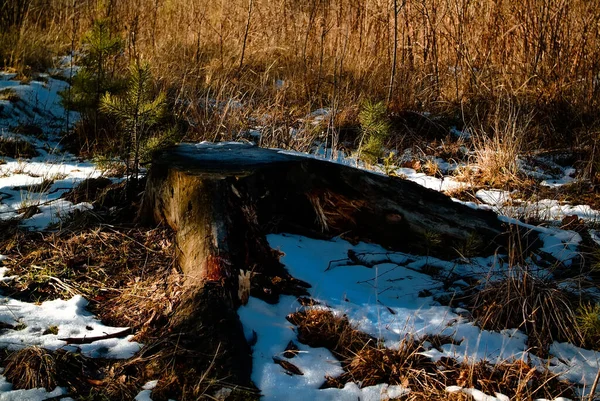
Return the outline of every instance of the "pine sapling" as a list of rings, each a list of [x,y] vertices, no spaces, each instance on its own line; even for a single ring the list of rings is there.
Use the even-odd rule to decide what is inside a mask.
[[[137,180],[139,172],[140,145],[146,139],[152,127],[156,125],[165,114],[166,110],[166,97],[163,91],[154,97],[153,82],[149,64],[137,62],[130,66],[127,91],[121,96],[114,96],[109,93],[104,94],[101,100],[100,108],[102,112],[115,118],[128,135],[125,155],[127,162],[128,174],[132,170]]]

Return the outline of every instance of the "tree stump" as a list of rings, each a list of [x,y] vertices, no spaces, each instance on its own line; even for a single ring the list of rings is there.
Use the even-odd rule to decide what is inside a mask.
[[[171,318],[170,331],[183,333],[184,346],[194,349],[201,347],[204,354],[211,355],[220,350],[218,375],[227,375],[227,382],[250,386],[251,352],[245,341],[236,308],[247,299],[248,280],[251,276],[250,293],[268,302],[276,302],[280,293],[303,295],[308,285],[292,278],[279,262],[277,253],[270,249],[265,237],[266,233],[287,232],[328,239],[340,235],[351,241],[372,241],[390,249],[444,256],[457,253],[448,250],[476,239],[481,249],[496,245],[504,230],[495,213],[473,209],[452,201],[449,197],[400,178],[385,176],[322,160],[298,156],[238,143],[220,144],[183,144],[166,150],[156,157],[150,170],[139,217],[145,221],[167,224],[175,230],[179,252],[178,259],[188,290],[185,300]]]

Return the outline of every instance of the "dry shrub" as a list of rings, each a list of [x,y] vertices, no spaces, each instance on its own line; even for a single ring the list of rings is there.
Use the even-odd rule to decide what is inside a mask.
[[[502,280],[488,282],[482,290],[472,296],[470,300],[471,308],[473,314],[481,328],[488,330],[501,330],[511,328],[518,328],[524,331],[528,336],[528,343],[537,353],[545,354],[553,341],[568,341],[577,345],[582,344],[582,336],[578,328],[575,312],[576,308],[576,303],[573,295],[564,290],[559,288],[556,282],[537,277],[524,268],[514,267],[509,271],[509,275]]]

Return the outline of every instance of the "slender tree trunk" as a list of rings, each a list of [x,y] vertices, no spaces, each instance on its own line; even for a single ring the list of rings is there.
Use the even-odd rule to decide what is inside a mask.
[[[247,21],[246,22],[244,35],[243,40],[241,53],[239,65],[238,69],[238,73],[240,73],[242,69],[245,53],[250,26],[251,22],[253,3],[254,0],[249,0],[248,7]]]
[[[388,106],[390,105],[393,95],[394,83],[396,72],[397,57],[398,41],[398,14],[400,10],[398,8],[397,0],[393,0],[393,17],[394,21],[393,49],[392,62],[389,83],[389,87],[387,101]]]

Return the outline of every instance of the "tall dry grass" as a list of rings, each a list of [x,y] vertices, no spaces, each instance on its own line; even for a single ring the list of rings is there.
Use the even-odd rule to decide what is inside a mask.
[[[593,113],[598,107],[600,80],[600,8],[591,0],[525,0],[517,2],[502,0],[405,0],[398,2],[379,0],[235,0],[211,2],[203,0],[27,0],[22,3],[21,18],[2,20],[0,55],[4,65],[25,65],[25,48],[64,51],[77,46],[83,33],[95,18],[107,18],[126,40],[126,58],[142,57],[151,62],[154,74],[178,101],[183,115],[212,114],[202,119],[212,123],[193,128],[199,133],[209,131],[208,137],[218,134],[218,124],[231,128],[198,99],[218,97],[243,100],[250,109],[269,109],[282,121],[305,114],[308,110],[327,105],[343,113],[346,107],[354,107],[366,98],[378,100],[389,98],[390,110],[411,109],[433,111],[470,112],[487,104],[492,110],[496,99],[508,93],[523,110],[536,110],[546,131],[537,132],[539,142],[553,142],[565,132],[575,132],[577,144],[585,143],[596,120]],[[13,45],[9,43],[25,43],[31,35],[39,39],[34,46]],[[4,0],[0,4],[3,9],[10,8],[12,2]]]

